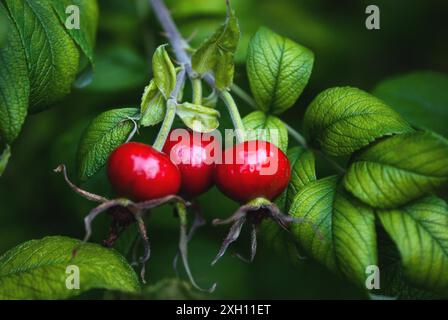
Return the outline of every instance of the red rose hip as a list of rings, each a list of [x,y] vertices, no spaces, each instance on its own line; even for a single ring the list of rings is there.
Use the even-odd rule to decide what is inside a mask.
[[[174,195],[178,193],[181,183],[181,177],[179,169],[170,161],[169,157],[150,146],[142,143],[132,142],[121,145],[115,149],[108,159],[107,172],[110,183],[117,194],[131,199],[135,201],[142,201],[155,199],[170,195]]]
[[[258,141],[246,141],[224,151],[222,164],[217,164],[214,175],[216,185],[222,192],[232,199],[240,202],[245,203],[256,198],[262,197],[271,200],[277,197],[286,187],[289,181],[290,175],[290,164],[286,155],[274,145],[268,142],[256,140]]]
[[[216,141],[213,135],[202,133],[193,133],[192,131],[183,129],[177,129],[171,131],[163,150],[178,167],[182,178],[181,189],[180,193],[189,198],[195,197],[207,191],[213,184],[213,175],[215,164],[213,159],[214,153],[217,148]]]

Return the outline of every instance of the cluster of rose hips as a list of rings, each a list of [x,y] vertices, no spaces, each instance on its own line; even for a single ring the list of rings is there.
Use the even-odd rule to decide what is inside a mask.
[[[73,185],[68,179],[64,167],[59,167],[59,171],[63,171],[67,181],[75,191],[90,199],[102,203],[85,218],[86,230],[86,240],[90,237],[92,220],[101,212],[108,210],[113,219],[108,239],[103,243],[111,247],[121,231],[132,223],[137,222],[145,248],[145,253],[141,260],[143,265],[142,276],[144,278],[144,265],[150,254],[149,242],[141,215],[147,210],[168,202],[175,202],[177,212],[181,220],[181,236],[179,248],[183,263],[191,281],[197,288],[188,266],[187,255],[187,244],[195,228],[203,222],[202,217],[197,216],[189,235],[186,230],[187,226],[185,209],[195,198],[208,190],[214,185],[228,197],[243,204],[230,218],[224,220],[214,219],[213,225],[232,223],[230,230],[212,264],[216,262],[225,252],[228,246],[237,239],[246,220],[252,226],[251,262],[254,258],[256,250],[256,237],[257,229],[263,219],[269,216],[286,229],[293,218],[283,214],[272,202],[287,186],[290,178],[290,164],[285,154],[273,144],[265,141],[247,141],[222,151],[219,142],[212,134],[198,133],[188,130],[188,140],[181,136],[175,137],[172,130],[161,152],[149,145],[137,142],[127,142],[116,148],[109,157],[107,165],[107,175],[114,191],[120,198],[110,200],[87,192]],[[262,171],[272,167],[275,162],[274,170],[268,173]],[[221,151],[219,155],[214,154],[215,149]],[[209,291],[215,290],[213,285]]]
[[[109,158],[107,171],[109,179],[116,193],[136,201],[150,200],[178,194],[188,199],[194,198],[207,191],[214,183],[226,195],[233,200],[243,203],[259,198],[271,200],[278,196],[285,188],[289,182],[290,172],[289,160],[283,152],[274,145],[265,141],[257,141],[256,148],[251,150],[248,140],[224,151],[223,158],[231,159],[230,163],[223,161],[216,163],[206,158],[209,154],[206,149],[209,144],[215,143],[214,137],[204,138],[207,134],[201,134],[201,140],[193,139],[193,131],[188,131],[191,137],[185,142],[181,139],[168,139],[161,153],[146,143],[128,142],[116,148]],[[261,174],[262,169],[268,167],[273,160],[278,163],[276,170],[271,174]]]

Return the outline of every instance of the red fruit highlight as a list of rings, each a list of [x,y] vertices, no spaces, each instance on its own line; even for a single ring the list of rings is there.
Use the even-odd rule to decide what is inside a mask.
[[[230,198],[239,202],[245,203],[256,198],[262,197],[272,201],[275,198],[285,189],[288,184],[290,176],[290,164],[286,155],[274,145],[268,142],[262,141],[246,141],[224,151],[222,164],[217,164],[214,176],[217,187]]]
[[[178,193],[181,183],[181,177],[179,169],[170,161],[169,157],[150,146],[142,143],[132,142],[121,145],[115,149],[108,159],[107,172],[110,183],[117,194],[135,201],[142,201],[155,199]]]
[[[181,173],[182,178],[181,189],[180,193],[188,198],[193,198],[207,191],[213,184],[213,175],[215,164],[213,159],[215,150],[219,150],[219,146],[214,136],[209,134],[193,133],[192,131],[183,129],[179,129],[171,131],[163,150],[178,167]]]

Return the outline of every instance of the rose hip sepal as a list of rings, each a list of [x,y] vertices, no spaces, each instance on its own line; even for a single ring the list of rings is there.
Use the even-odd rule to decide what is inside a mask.
[[[263,219],[270,218],[287,231],[291,222],[298,222],[296,219],[282,213],[272,201],[288,186],[290,175],[290,163],[285,154],[273,144],[265,141],[257,140],[253,141],[246,141],[224,151],[222,163],[216,165],[214,177],[216,186],[230,198],[243,204],[230,218],[223,220],[217,219],[213,220],[213,225],[228,224],[233,223],[217,255],[211,265],[216,263],[224,254],[230,244],[237,240],[245,222],[249,222],[251,226],[251,252],[249,261],[253,260],[256,253],[258,228]]]
[[[200,215],[196,215],[190,234],[187,234],[187,226],[186,207],[191,204],[175,194],[179,191],[181,183],[181,177],[179,169],[172,163],[167,155],[156,150],[150,146],[140,143],[130,142],[122,145],[115,149],[109,158],[107,167],[109,180],[117,194],[126,198],[109,199],[86,191],[73,184],[68,178],[65,166],[61,165],[56,168],[55,172],[62,172],[67,183],[75,192],[92,201],[101,203],[88,214],[85,219],[86,234],[83,242],[87,242],[92,233],[91,226],[93,220],[101,213],[106,211],[113,216],[108,238],[102,242],[106,246],[111,247],[125,228],[136,221],[144,248],[144,255],[139,259],[142,266],[141,273],[142,282],[145,282],[145,265],[150,257],[150,246],[143,218],[143,214],[148,210],[169,202],[174,202],[177,215],[180,219],[180,228],[179,251],[187,274],[193,286],[202,291],[213,292],[216,287],[215,283],[208,289],[203,289],[197,285],[191,273],[188,262],[188,255],[187,244],[195,229],[204,223]],[[77,248],[72,253],[76,254]]]
[[[149,240],[143,218],[144,214],[150,209],[157,207],[163,204],[172,202],[177,204],[181,203],[184,206],[189,206],[190,204],[180,197],[174,194],[168,194],[168,191],[174,190],[178,190],[180,186],[180,181],[177,182],[177,187],[164,188],[165,193],[153,193],[154,196],[162,195],[158,198],[147,198],[146,200],[138,202],[125,198],[109,199],[84,190],[80,188],[71,182],[67,175],[67,171],[65,165],[60,165],[53,171],[63,173],[65,180],[72,190],[87,199],[91,201],[100,203],[97,207],[93,208],[84,219],[86,234],[84,238],[83,243],[89,240],[92,233],[92,222],[99,214],[108,210],[113,219],[108,239],[103,242],[106,246],[112,246],[114,241],[118,238],[119,234],[131,223],[136,222],[138,226],[138,230],[143,241],[144,251],[143,256],[139,259],[142,266],[140,274],[143,282],[145,282],[145,264],[149,259],[151,251],[150,250]],[[141,199],[140,194],[134,194],[136,199]],[[78,248],[73,249],[73,255],[76,255]]]

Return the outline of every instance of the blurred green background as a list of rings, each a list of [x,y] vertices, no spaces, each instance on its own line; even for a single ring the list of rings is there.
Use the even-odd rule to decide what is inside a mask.
[[[48,111],[29,117],[21,135],[13,147],[13,154],[6,172],[0,181],[0,254],[23,241],[51,235],[64,235],[80,238],[84,235],[83,217],[93,205],[72,192],[58,175],[51,171],[60,163],[66,163],[72,177],[77,146],[81,133],[95,115],[113,107],[138,105],[144,87],[151,77],[150,58],[156,46],[165,41],[146,0],[100,0],[100,17],[96,51],[96,70],[94,82],[82,90],[77,90]],[[242,37],[237,56],[235,82],[244,88],[248,87],[243,63],[249,38],[262,24],[310,48],[315,54],[315,63],[310,82],[294,108],[290,109],[282,118],[300,131],[301,117],[307,105],[317,93],[331,86],[350,85],[369,91],[380,81],[394,75],[416,70],[430,70],[448,73],[448,36],[447,27],[448,2],[443,0],[423,1],[401,1],[379,0],[375,1],[289,0],[233,0],[232,4],[240,21]],[[201,285],[206,286],[216,281],[220,284],[212,298],[365,298],[364,293],[309,259],[295,260],[275,251],[268,241],[261,243],[254,263],[248,265],[228,254],[213,269],[210,264],[228,228],[207,226],[200,231],[190,244],[190,258],[193,271]],[[171,266],[178,240],[178,223],[168,207],[154,211],[147,224],[152,244],[152,256],[148,267],[149,283],[176,276]],[[196,45],[224,20],[225,0],[168,0],[167,4],[184,35],[192,38],[192,46]],[[223,197],[215,188],[200,198],[206,218],[226,217],[237,207],[235,203]],[[381,29],[369,31],[365,27],[365,7],[370,4],[378,5],[381,12]],[[83,186],[99,194],[111,195],[104,171]],[[94,223],[94,235],[92,241],[99,242],[105,237],[109,222],[108,216],[103,216]],[[247,237],[242,237],[229,251],[247,252],[249,246]],[[138,139],[152,144],[157,128],[143,131]],[[227,114],[220,105],[222,116],[221,126],[231,128]],[[240,110],[244,116],[252,110],[238,99]],[[88,297],[100,298],[103,293],[93,292]],[[319,175],[323,176],[328,169],[321,165]]]

